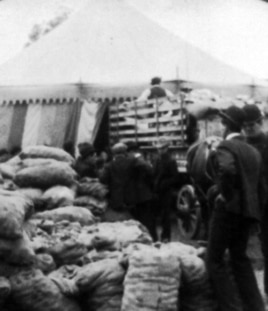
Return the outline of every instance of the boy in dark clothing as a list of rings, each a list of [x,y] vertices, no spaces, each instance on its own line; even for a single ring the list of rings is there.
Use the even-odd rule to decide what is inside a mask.
[[[133,213],[134,218],[141,222],[148,230],[152,237],[155,242],[157,240],[155,211],[152,204],[153,194],[153,171],[151,165],[145,161],[139,149],[139,145],[134,142],[130,142],[127,144],[128,150],[128,156],[135,161],[135,169],[132,177],[133,179],[133,186],[135,190],[135,207]]]
[[[78,174],[80,178],[87,177],[93,178],[97,178],[98,177],[96,159],[96,153],[94,147],[89,143],[82,143],[78,145],[79,152],[80,154],[75,163],[74,168]]]
[[[176,183],[178,179],[178,172],[176,160],[172,158],[172,157],[169,151],[169,143],[164,139],[160,139],[156,146],[158,151],[158,156],[154,164],[153,170],[154,174],[154,191],[156,195],[157,201],[157,205],[159,213],[160,213],[162,230],[161,236],[161,240],[165,242],[170,241],[171,237],[171,216],[173,197],[173,188]]]

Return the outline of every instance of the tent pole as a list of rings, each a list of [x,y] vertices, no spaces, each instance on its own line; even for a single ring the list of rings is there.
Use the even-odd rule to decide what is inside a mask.
[[[179,68],[177,65],[176,70],[176,91],[180,98],[180,106],[181,122],[181,133],[182,145],[184,145],[184,126],[183,122],[184,118],[184,94],[182,94],[180,85],[179,74]]]

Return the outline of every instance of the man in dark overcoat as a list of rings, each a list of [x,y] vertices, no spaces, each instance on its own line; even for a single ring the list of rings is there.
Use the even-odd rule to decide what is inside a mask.
[[[246,138],[247,142],[256,148],[260,153],[262,158],[263,170],[263,176],[264,178],[263,183],[265,192],[267,193],[268,185],[268,133],[263,132],[263,117],[260,109],[254,104],[246,105],[242,108],[245,114],[245,120],[243,128]],[[268,204],[267,197],[268,196],[264,197],[264,202],[262,210],[261,225],[261,230],[260,235],[263,255],[264,257],[264,290],[268,299]]]
[[[122,143],[116,143],[112,148],[113,159],[109,163],[105,165],[103,170],[100,176],[100,181],[108,186],[109,193],[108,194],[109,206],[113,209],[119,211],[130,211],[134,209],[135,203],[135,191],[133,187],[133,180],[132,176],[135,169],[135,160],[128,157],[127,152],[127,146]]]
[[[133,211],[133,216],[139,221],[147,228],[153,239],[155,241],[157,240],[156,227],[156,213],[152,203],[153,195],[153,169],[149,162],[145,160],[139,148],[139,145],[135,142],[131,141],[127,144],[128,150],[128,156],[135,160],[135,168],[134,172],[132,176],[133,180],[132,182],[135,190],[135,207]]]
[[[216,200],[211,222],[207,253],[207,268],[214,286],[216,295],[219,303],[219,309],[223,311],[236,311],[240,310],[257,311],[264,311],[264,305],[250,261],[246,254],[248,242],[252,226],[260,221],[260,211],[259,196],[261,176],[261,158],[257,150],[246,143],[240,133],[241,131],[245,116],[243,110],[235,106],[230,106],[225,112],[221,112],[224,139],[218,146],[212,159],[215,170],[215,178],[218,186],[219,194]],[[225,254],[228,249],[231,269],[233,276],[233,283],[225,266]],[[237,286],[237,295],[235,295]]]

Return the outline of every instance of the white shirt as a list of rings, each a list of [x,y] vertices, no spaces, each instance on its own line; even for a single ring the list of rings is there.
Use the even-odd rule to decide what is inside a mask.
[[[227,135],[225,139],[226,140],[231,140],[233,138],[242,135],[239,133],[232,133],[228,135]]]
[[[150,95],[151,93],[151,88],[147,88],[149,89],[144,90],[137,100],[138,101],[146,101]],[[166,92],[166,96],[170,98],[171,96],[171,98],[174,97],[174,94],[170,91],[169,90],[164,88],[165,92]],[[156,85],[153,86],[157,86],[162,87],[158,84]]]

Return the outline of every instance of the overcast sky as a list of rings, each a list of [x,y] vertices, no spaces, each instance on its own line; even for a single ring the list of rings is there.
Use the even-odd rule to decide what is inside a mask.
[[[125,0],[135,6],[149,18],[157,22],[162,26],[222,60],[246,72],[261,78],[268,78],[268,4],[258,0],[155,0]],[[55,17],[63,12],[74,12],[80,9],[87,0],[5,0],[0,2],[0,38],[1,42],[0,59],[1,64],[19,53],[28,40],[28,36],[34,24],[41,24]]]
[[[0,64],[11,58],[20,52],[24,45],[28,40],[28,36],[34,24],[41,24],[55,17],[63,12],[71,12],[79,9],[86,0],[12,0],[5,0],[0,2],[0,40],[1,44],[0,53]]]

